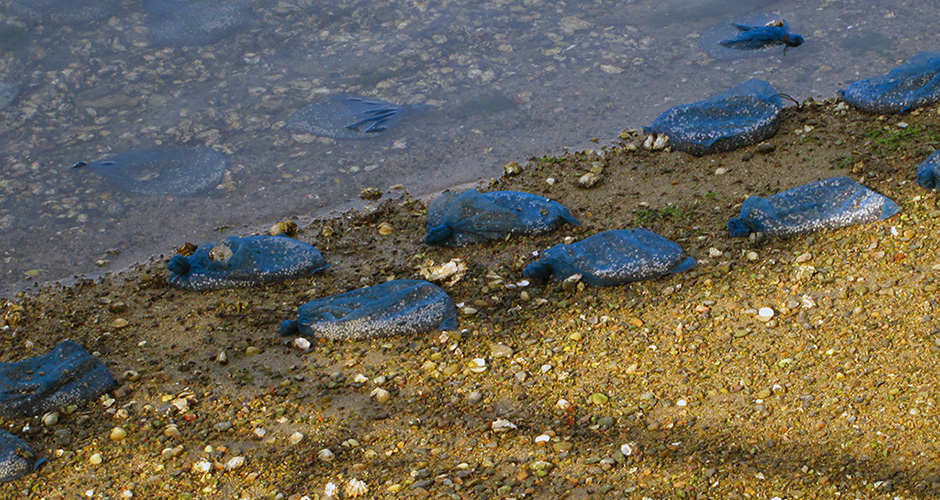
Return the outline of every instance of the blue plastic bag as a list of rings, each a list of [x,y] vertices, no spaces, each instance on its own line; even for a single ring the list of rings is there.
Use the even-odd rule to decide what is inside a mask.
[[[932,104],[940,100],[940,52],[920,52],[909,58],[887,74],[852,83],[847,89],[838,91],[842,98],[851,105],[864,112],[875,114],[903,114],[920,107]]]
[[[79,161],[73,168],[85,167],[105,177],[113,184],[130,193],[145,195],[164,195],[186,197],[212,190],[221,182],[227,164],[225,154],[206,148],[179,148],[167,146],[130,151],[88,163]]]
[[[918,183],[923,187],[927,189],[940,189],[940,150],[933,153],[922,163],[918,167],[916,177]]]
[[[745,237],[754,232],[762,232],[765,236],[785,238],[820,231],[867,223],[888,218],[901,211],[895,202],[847,177],[835,177],[814,182],[791,189],[766,198],[750,197],[742,204],[740,217],[731,219],[728,224],[730,237]]]
[[[0,484],[11,482],[36,470],[46,459],[37,460],[32,449],[24,442],[15,436],[5,431],[0,430]]]
[[[263,235],[242,238],[232,236],[223,241],[222,245],[200,245],[190,257],[175,255],[166,266],[171,274],[168,280],[174,287],[198,291],[238,287],[308,276],[329,266],[316,248],[304,242],[284,236],[270,236]]]
[[[332,339],[362,339],[416,334],[440,330],[453,330],[458,327],[456,307],[446,292],[432,283],[421,280],[393,280],[385,283],[315,300],[298,307],[298,319],[285,321],[281,325],[281,335],[299,334]]]
[[[294,113],[287,122],[287,128],[297,132],[339,139],[364,139],[377,137],[393,127],[410,111],[417,109],[423,109],[428,106],[400,106],[378,99],[346,94],[333,94],[324,97]]]
[[[680,246],[672,241],[646,229],[636,228],[625,230],[613,230],[602,232],[570,245],[560,244],[542,252],[538,260],[528,265],[524,271],[524,277],[541,282],[551,276],[556,281],[561,281],[575,274],[580,274],[582,282],[598,287],[615,286],[659,277],[688,270],[696,264],[696,260],[688,256]]]
[[[113,378],[103,363],[89,353],[74,341],[63,341],[47,354],[12,363],[0,363],[0,418],[16,418],[37,416],[70,405],[81,405],[111,390],[114,386]]]
[[[674,107],[661,114],[646,131],[652,134],[662,134],[669,137],[669,144],[672,149],[687,152],[698,156],[735,150],[772,137],[779,127],[779,114],[783,106],[779,95],[767,81],[752,79],[729,90],[695,103]]]
[[[725,47],[737,50],[758,50],[770,47],[784,45],[784,55],[789,47],[799,47],[805,41],[801,35],[789,33],[789,25],[783,19],[777,22],[760,25],[754,25],[738,23],[731,23],[739,32],[733,37],[720,41],[719,44]]]
[[[576,226],[580,223],[563,205],[540,196],[515,191],[499,191],[480,194],[477,190],[470,190],[460,193],[445,193],[433,201],[428,208],[427,234],[425,240],[426,245],[457,246],[495,239],[502,239],[512,234],[535,235],[553,231],[566,222]]]

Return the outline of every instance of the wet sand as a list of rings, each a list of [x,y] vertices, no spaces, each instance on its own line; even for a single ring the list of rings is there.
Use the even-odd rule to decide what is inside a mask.
[[[934,315],[940,266],[937,198],[914,183],[915,167],[940,145],[936,106],[902,117],[867,117],[832,101],[785,109],[781,130],[764,145],[698,159],[683,153],[645,151],[642,133],[625,132],[618,143],[556,157],[532,158],[516,176],[493,179],[484,189],[511,189],[545,195],[566,205],[583,223],[551,234],[454,249],[425,247],[423,242],[426,202],[394,191],[363,210],[312,222],[297,237],[318,247],[333,267],[310,278],[236,290],[192,294],[165,285],[165,261],[147,262],[122,273],[14,298],[3,305],[3,362],[44,354],[65,338],[76,340],[105,362],[119,383],[112,395],[65,413],[49,428],[38,419],[0,422],[49,462],[35,474],[0,487],[3,498],[325,498],[332,482],[338,497],[416,498],[929,498],[939,493],[936,395],[940,327]],[[461,331],[356,342],[317,341],[305,352],[278,334],[278,325],[307,300],[397,278],[415,278],[418,267],[457,258],[468,264],[465,277],[445,290],[472,315],[461,314]],[[690,271],[658,280],[605,289],[553,284],[513,288],[533,253],[571,237],[579,239],[602,230],[640,226],[677,241],[699,264]],[[813,180],[846,174],[900,203],[903,213],[879,223],[786,240],[729,239],[725,226],[748,194],[766,196]],[[577,180],[592,169],[602,171],[600,183],[584,189]],[[775,310],[769,322],[756,316],[764,306]],[[120,441],[109,438],[114,426],[127,431]],[[485,359],[485,371],[469,369],[476,358]]]

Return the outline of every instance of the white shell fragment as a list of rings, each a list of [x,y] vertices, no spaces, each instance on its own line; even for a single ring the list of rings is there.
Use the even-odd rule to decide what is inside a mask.
[[[634,443],[625,443],[621,445],[620,450],[622,455],[627,456],[631,456],[634,451],[634,447],[637,445]]]
[[[305,351],[310,348],[311,344],[307,339],[302,337],[298,337],[293,340],[293,345],[299,349]]]
[[[365,482],[354,478],[349,480],[344,489],[345,492],[348,497],[353,498],[365,495],[368,491],[368,487]]]
[[[509,421],[504,419],[497,419],[490,424],[491,429],[495,432],[500,433],[512,431],[517,429],[516,425]]]
[[[225,471],[231,471],[237,469],[241,467],[245,464],[245,456],[237,456],[230,459],[225,465]]]

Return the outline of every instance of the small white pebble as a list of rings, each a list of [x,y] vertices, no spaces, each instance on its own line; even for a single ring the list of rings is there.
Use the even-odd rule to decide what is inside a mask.
[[[499,433],[506,432],[517,429],[516,425],[509,421],[504,419],[497,419],[490,424],[491,429],[495,432]]]
[[[723,167],[720,167],[715,170],[714,174],[717,176],[726,174],[728,170],[727,169]]]
[[[549,442],[551,438],[551,437],[546,434],[544,434],[537,436],[534,440],[536,444],[544,444]]]
[[[294,338],[293,345],[298,348],[305,351],[310,348],[311,344],[308,340],[302,337]]]
[[[774,316],[774,312],[772,308],[766,307],[762,307],[758,312],[758,316],[762,317],[763,318],[771,318]]]
[[[103,458],[101,454],[97,453],[95,453],[89,457],[89,462],[93,465],[99,465],[103,462]]]
[[[325,462],[329,462],[333,460],[335,456],[331,450],[326,447],[318,452],[317,456],[318,460],[320,460]]]
[[[636,443],[626,443],[621,446],[620,450],[622,455],[626,456],[630,456],[632,455],[635,444]]]
[[[231,471],[237,469],[244,465],[245,461],[245,456],[237,456],[230,459],[225,465],[225,471]]]
[[[305,437],[303,433],[297,432],[295,432],[289,436],[288,440],[290,444],[295,445],[301,442],[304,438]]]
[[[549,185],[554,185],[556,181],[555,179],[550,177],[551,178],[547,178],[545,182]]]
[[[201,459],[201,460],[193,465],[191,471],[192,474],[205,474],[209,472],[212,468],[212,463],[205,459]]]
[[[129,490],[123,490],[121,494],[121,498],[126,499],[130,499],[134,497],[133,491]]]
[[[324,492],[327,498],[328,497],[333,497],[337,491],[337,487],[334,483],[330,482],[329,481],[324,488]]]
[[[565,399],[560,399],[555,404],[556,408],[563,410],[567,410],[571,407],[571,403]]]
[[[364,383],[368,382],[368,378],[364,375],[360,373],[361,374],[358,374],[354,377],[353,382],[358,383]]]
[[[481,373],[487,370],[486,360],[482,358],[473,358],[469,364],[469,368],[471,372],[476,373]]]
[[[682,407],[686,407],[688,404],[686,400],[682,399],[676,401],[676,406]]]

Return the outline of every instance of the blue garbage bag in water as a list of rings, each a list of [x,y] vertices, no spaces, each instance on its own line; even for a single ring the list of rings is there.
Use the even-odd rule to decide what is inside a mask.
[[[669,137],[669,144],[672,149],[687,152],[698,156],[734,150],[754,144],[774,136],[779,126],[779,114],[783,107],[780,96],[767,81],[752,79],[721,93],[699,102],[673,107],[656,118],[651,126],[645,129],[649,134],[662,134]]]
[[[0,363],[0,418],[16,418],[37,416],[70,405],[81,405],[111,390],[114,386],[113,378],[102,362],[90,354],[74,341],[63,341],[47,354],[23,360],[18,362]]]
[[[800,46],[804,41],[803,37],[797,34],[789,33],[789,24],[784,20],[778,20],[774,22],[762,25],[755,25],[736,23],[731,23],[739,32],[735,35],[718,43],[724,47],[738,50],[759,50],[769,47],[783,45],[785,55],[787,48]]]
[[[820,231],[867,223],[888,218],[901,211],[895,202],[847,177],[835,177],[814,182],[788,190],[766,198],[750,197],[742,204],[740,217],[731,219],[728,224],[730,237],[744,237],[753,232],[761,232],[767,236],[785,238]]]
[[[578,220],[560,203],[532,194],[510,191],[499,191],[480,194],[476,189],[459,193],[451,192],[445,193],[433,201],[428,208],[427,234],[425,240],[427,245],[457,246],[495,239],[503,239],[511,234],[536,235],[552,231],[565,223],[580,225]]]
[[[524,276],[530,279],[541,281],[551,277],[558,282],[576,274],[582,275],[581,281],[593,286],[615,286],[659,277],[688,270],[696,264],[696,260],[688,256],[680,246],[668,239],[646,229],[635,228],[627,230],[612,230],[603,232],[569,245],[560,244],[542,252],[538,260],[525,267]]]
[[[838,91],[842,98],[849,104],[866,113],[879,114],[904,114],[914,109],[940,101],[940,52],[921,52],[912,56],[887,74],[852,83],[847,89]]]
[[[298,307],[298,319],[282,322],[281,335],[300,334],[332,339],[354,339],[373,338],[415,334],[439,330],[452,330],[458,327],[456,307],[446,292],[432,283],[421,280],[393,280],[385,283],[315,300]]]
[[[171,274],[168,280],[174,287],[198,291],[237,287],[308,276],[329,266],[320,252],[312,245],[284,236],[261,236],[242,237],[228,237],[221,245],[201,245],[189,258],[178,254],[170,260],[167,267]]]
[[[0,430],[0,484],[11,482],[36,470],[46,459],[37,460],[32,449],[24,442],[15,436],[5,431]]]
[[[923,187],[927,189],[940,189],[940,149],[931,154],[923,163],[918,166],[916,177],[918,183]]]

